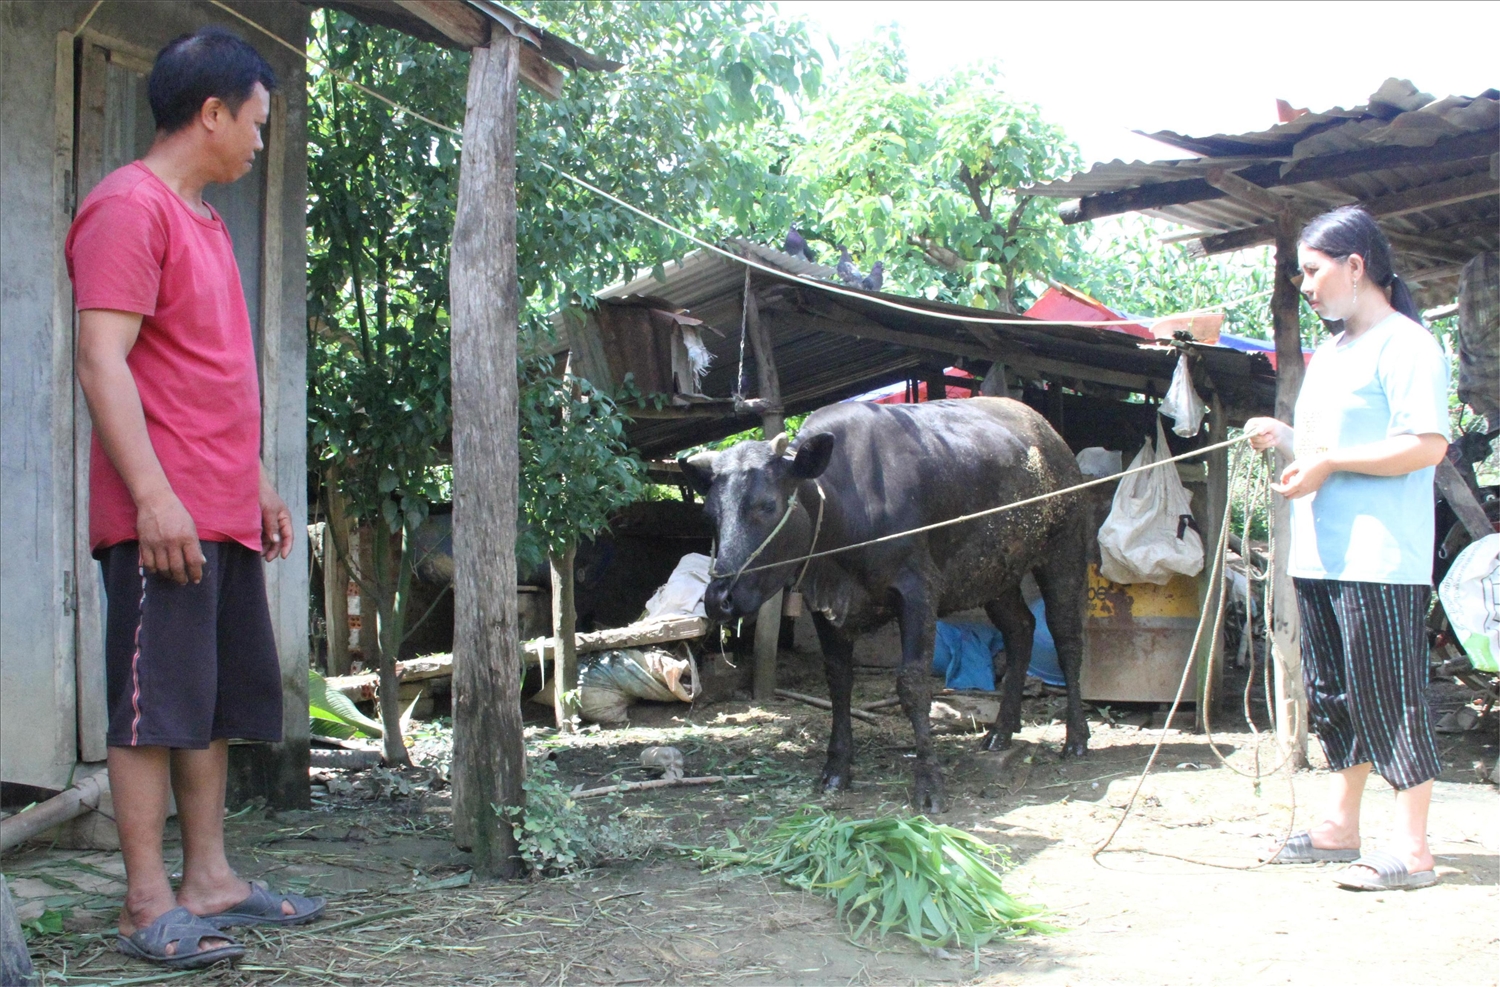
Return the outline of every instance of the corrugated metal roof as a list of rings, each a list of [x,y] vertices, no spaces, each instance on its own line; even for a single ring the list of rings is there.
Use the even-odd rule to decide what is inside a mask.
[[[821,292],[809,282],[834,281],[834,270],[743,239],[723,244],[783,273],[779,276],[756,271],[751,276],[770,332],[786,414],[800,413],[961,362],[983,377],[995,356],[1030,379],[1045,377],[1066,383],[1131,379],[1164,394],[1178,356],[1174,348],[1143,343],[1128,335],[1088,326],[1027,325],[1024,316],[1013,316],[1022,324],[990,326],[977,332],[937,313],[990,319],[1008,314],[871,291],[852,296]],[[740,369],[740,333],[745,267],[704,249],[664,268],[665,280],[646,274],[598,293],[602,305],[650,299],[690,313],[705,324],[700,334],[715,360],[699,386],[703,393],[724,403],[733,398]],[[647,457],[662,456],[754,426],[759,418],[720,403],[686,418],[639,417],[627,430],[631,444]],[[1227,404],[1246,413],[1269,412],[1274,399],[1275,375],[1264,355],[1214,346],[1194,346],[1206,372]],[[745,349],[746,398],[755,397],[757,376],[751,346]],[[921,311],[897,311],[878,303],[881,296]],[[1000,349],[992,351],[979,338],[991,331]]]
[[[1495,174],[1494,154],[1500,150],[1500,90],[1490,89],[1475,97],[1451,96],[1436,100],[1404,80],[1390,79],[1363,106],[1306,114],[1261,132],[1196,138],[1165,131],[1145,136],[1201,155],[1197,158],[1169,161],[1100,163],[1069,178],[1032,187],[1027,191],[1044,197],[1089,199],[1112,193],[1204,178],[1212,168],[1233,171],[1269,186],[1301,212],[1311,214],[1344,204],[1360,201],[1376,209],[1383,198],[1454,179]],[[1465,258],[1500,246],[1500,196],[1491,191],[1468,199],[1380,216],[1381,225],[1393,238],[1399,273],[1416,284],[1418,301],[1427,306],[1449,300],[1456,294],[1458,270]],[[1139,207],[1139,211],[1210,233],[1244,230],[1272,221],[1269,213],[1215,192],[1212,197],[1174,204]],[[1318,159],[1382,148],[1436,148],[1432,161],[1413,160],[1403,164],[1318,177]],[[1472,147],[1456,155],[1441,151],[1457,138],[1467,138]],[[1310,180],[1297,181],[1298,173],[1309,173]]]

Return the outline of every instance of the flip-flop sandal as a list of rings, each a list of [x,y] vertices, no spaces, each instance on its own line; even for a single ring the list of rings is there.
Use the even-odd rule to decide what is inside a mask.
[[[1336,882],[1345,889],[1371,891],[1400,890],[1412,890],[1433,886],[1439,882],[1434,870],[1410,872],[1403,861],[1394,854],[1384,851],[1377,851],[1361,856],[1335,878]]]
[[[172,970],[196,969],[242,957],[246,951],[245,947],[223,933],[220,929],[181,906],[167,912],[147,926],[129,935],[120,934],[117,938],[117,950],[128,956],[148,961]],[[228,939],[228,945],[204,950],[198,949],[204,939]],[[168,946],[176,946],[172,953],[167,952]]]
[[[316,919],[326,908],[326,899],[322,897],[308,897],[292,893],[271,892],[265,882],[250,881],[252,892],[246,899],[220,913],[204,916],[204,920],[220,928],[264,924],[287,926],[302,924]],[[294,910],[291,915],[283,912],[283,902],[290,902]]]
[[[1360,858],[1360,851],[1356,849],[1325,849],[1314,847],[1310,832],[1304,831],[1289,838],[1286,843],[1271,860],[1271,864],[1308,864],[1324,862],[1353,862]]]

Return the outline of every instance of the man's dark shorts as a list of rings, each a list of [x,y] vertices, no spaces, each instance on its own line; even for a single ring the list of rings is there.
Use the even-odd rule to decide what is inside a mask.
[[[106,648],[109,719],[107,741],[110,746],[156,746],[204,750],[214,740],[231,738],[275,742],[282,740],[282,695],[279,665],[266,596],[263,558],[243,545],[229,542],[201,542],[206,561],[201,582],[178,585],[168,577],[145,574],[140,565],[137,542],[125,542],[100,551],[108,601]]]

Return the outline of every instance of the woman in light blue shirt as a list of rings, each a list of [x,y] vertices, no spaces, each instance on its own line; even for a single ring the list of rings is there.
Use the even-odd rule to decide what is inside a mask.
[[[1316,313],[1339,330],[1318,348],[1308,367],[1294,412],[1295,428],[1272,418],[1253,418],[1245,425],[1257,450],[1275,447],[1293,459],[1272,488],[1292,501],[1292,541],[1289,566],[1298,598],[1304,675],[1311,719],[1333,771],[1328,811],[1321,823],[1289,840],[1276,862],[1350,861],[1336,880],[1345,887],[1364,890],[1423,887],[1437,882],[1426,832],[1433,780],[1441,770],[1426,699],[1428,667],[1425,622],[1430,596],[1434,525],[1433,474],[1448,445],[1448,360],[1421,322],[1409,291],[1392,270],[1389,244],[1370,215],[1355,205],[1325,213],[1305,226],[1298,243],[1303,293]],[[1373,766],[1396,790],[1395,826],[1388,847],[1362,853],[1359,818],[1363,789]]]

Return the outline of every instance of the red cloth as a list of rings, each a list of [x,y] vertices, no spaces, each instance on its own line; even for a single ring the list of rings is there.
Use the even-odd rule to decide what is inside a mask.
[[[109,309],[142,314],[142,327],[127,360],[139,391],[150,441],[172,488],[194,520],[201,540],[238,542],[257,552],[262,547],[259,502],[260,397],[251,327],[229,233],[216,211],[210,219],[200,216],[139,161],[112,172],[85,198],[66,241],[66,257],[78,309]],[[135,538],[137,510],[129,491],[95,437],[90,456],[90,541],[94,551]]]

